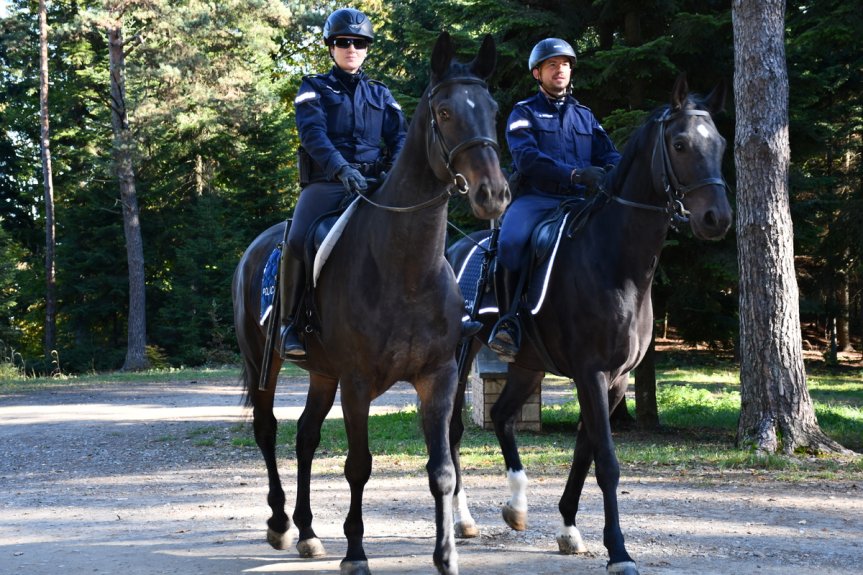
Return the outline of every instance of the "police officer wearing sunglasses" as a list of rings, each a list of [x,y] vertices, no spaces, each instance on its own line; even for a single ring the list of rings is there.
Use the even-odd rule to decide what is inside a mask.
[[[369,178],[379,178],[403,147],[406,134],[406,122],[400,107],[384,84],[368,78],[361,69],[374,38],[371,21],[356,9],[344,8],[335,11],[326,19],[322,36],[334,65],[328,73],[304,77],[295,100],[296,120],[300,138],[300,182],[303,188],[293,214],[288,243],[294,257],[283,259],[280,285],[293,287],[281,290],[282,327],[280,351],[283,358],[302,359],[306,351],[295,333],[294,320],[304,287],[304,246],[308,229],[319,216],[339,208],[347,194],[367,191]]]

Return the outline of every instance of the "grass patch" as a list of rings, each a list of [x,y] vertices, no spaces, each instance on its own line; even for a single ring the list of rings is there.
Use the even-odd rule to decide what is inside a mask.
[[[657,398],[662,429],[657,432],[626,431],[614,433],[618,456],[622,466],[682,474],[729,471],[764,473],[790,481],[845,478],[863,479],[863,458],[852,460],[828,457],[803,458],[756,454],[734,447],[740,399],[738,367],[712,365],[661,369],[657,372],[658,387]],[[809,387],[822,430],[850,449],[863,452],[863,370],[850,373],[821,373],[809,379]],[[567,473],[572,456],[576,428],[580,413],[577,400],[558,405],[546,405],[542,407],[543,433],[520,432],[518,442],[523,463],[535,473]],[[416,411],[412,408],[399,413],[371,416],[369,422],[370,448],[378,466],[394,465],[413,472],[424,473],[426,450]],[[463,440],[460,452],[463,469],[502,470],[503,460],[494,433],[469,425]],[[343,422],[339,419],[324,421],[321,443],[316,456],[316,471],[340,473],[347,453],[347,444]],[[297,422],[285,421],[280,426],[279,441],[284,457],[293,458]],[[234,445],[255,447],[248,429],[234,438]]]
[[[239,381],[240,377],[240,369],[235,367],[217,368],[171,368],[155,369],[136,372],[129,372],[93,373],[75,376],[65,375],[60,375],[52,377],[26,377],[20,370],[18,376],[4,377],[4,371],[0,366],[0,393],[19,392],[25,392],[56,387],[62,387],[67,388],[75,386],[105,385],[123,383],[176,382],[181,383],[202,380],[224,380]]]

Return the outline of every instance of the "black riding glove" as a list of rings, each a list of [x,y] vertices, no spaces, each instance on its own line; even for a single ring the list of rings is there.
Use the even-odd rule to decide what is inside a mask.
[[[585,186],[589,192],[596,192],[604,188],[605,176],[605,169],[595,166],[590,166],[582,169],[575,168],[571,174],[571,182],[574,184],[581,184]]]
[[[356,192],[366,190],[368,186],[366,179],[358,170],[349,165],[345,165],[338,171],[336,175],[343,184],[345,188],[348,192]]]

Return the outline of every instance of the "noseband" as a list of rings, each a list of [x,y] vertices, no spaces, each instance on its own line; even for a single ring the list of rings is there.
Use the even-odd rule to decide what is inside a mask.
[[[465,176],[454,171],[452,165],[457,155],[466,150],[476,146],[491,147],[499,154],[499,147],[496,138],[488,136],[476,136],[466,140],[452,147],[448,145],[437,121],[432,106],[432,99],[442,88],[456,84],[477,84],[488,90],[486,83],[482,79],[471,77],[457,77],[442,81],[431,88],[428,95],[428,102],[430,126],[429,156],[432,152],[432,148],[436,146],[445,167],[452,179],[447,189],[447,195],[451,195],[453,189],[463,195],[468,193],[470,188]]]
[[[670,160],[665,139],[665,132],[668,123],[681,116],[710,116],[710,112],[695,109],[672,111],[666,109],[660,117],[655,120],[659,125],[657,136],[653,150],[652,165],[656,164],[658,154],[661,162],[660,185],[667,198],[666,206],[658,206],[633,202],[614,195],[613,200],[624,205],[662,212],[670,216],[674,223],[684,223],[688,222],[689,211],[683,205],[684,196],[693,190],[712,185],[722,185],[727,191],[728,187],[723,177],[705,178],[687,186],[682,185],[677,177]]]

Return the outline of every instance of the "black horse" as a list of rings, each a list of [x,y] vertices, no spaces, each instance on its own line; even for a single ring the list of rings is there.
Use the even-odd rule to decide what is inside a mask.
[[[492,410],[492,418],[507,468],[512,497],[503,510],[504,519],[514,530],[526,529],[526,479],[514,436],[516,415],[526,400],[537,388],[548,370],[574,379],[581,413],[573,462],[559,508],[564,525],[557,539],[562,554],[587,551],[576,527],[576,515],[584,483],[592,462],[596,463],[596,478],[603,495],[605,515],[604,542],[609,554],[608,572],[636,575],[638,570],[626,549],[620,527],[616,492],[620,474],[608,416],[623,398],[628,384],[628,373],[641,361],[652,337],[651,285],[661,250],[673,216],[688,220],[692,233],[699,239],[715,240],[723,237],[731,225],[732,214],[720,168],[726,144],[710,117],[724,105],[725,90],[719,86],[704,100],[689,96],[685,77],[677,78],[670,105],[657,110],[632,136],[618,165],[609,176],[607,190],[575,208],[557,247],[557,261],[547,281],[544,304],[535,315],[522,307],[526,335],[514,362],[508,365],[506,385]],[[459,271],[477,241],[491,233],[483,232],[455,243],[448,254],[454,269]],[[465,362],[467,366],[486,340],[496,316],[481,316],[485,326],[472,343]],[[454,419],[451,437],[457,447],[464,428]],[[464,500],[457,458],[457,500]],[[463,394],[467,370],[462,368],[459,391]]]
[[[511,197],[506,180],[500,169],[495,128],[496,104],[483,80],[492,73],[497,53],[493,39],[488,35],[471,64],[457,63],[451,37],[444,32],[437,40],[431,58],[431,80],[412,119],[405,145],[387,179],[371,198],[361,201],[320,273],[314,293],[316,331],[306,337],[307,359],[298,364],[310,373],[310,388],[297,433],[298,492],[293,519],[299,530],[298,550],[303,557],[323,555],[324,551],[313,529],[309,497],[312,458],[320,440],[320,430],[340,384],[342,407],[349,447],[344,473],[351,489],[351,505],[343,528],[349,545],[340,572],[354,574],[369,573],[363,545],[362,496],[372,468],[367,429],[370,403],[398,381],[410,381],[417,391],[429,458],[427,469],[435,506],[436,540],[433,560],[440,573],[458,573],[453,527],[452,498],[456,480],[448,436],[458,380],[455,350],[459,340],[464,304],[452,270],[444,257],[448,198],[456,191],[467,195],[475,215],[485,220],[500,216]],[[272,517],[268,521],[268,541],[279,550],[290,544],[288,515],[276,461],[276,420],[273,414],[276,379],[282,363],[277,354],[269,355],[270,368],[259,387],[267,335],[259,324],[262,272],[268,257],[283,236],[285,224],[277,224],[255,238],[240,261],[233,280],[234,320],[243,360],[247,403],[253,407],[254,434],[267,466]]]

